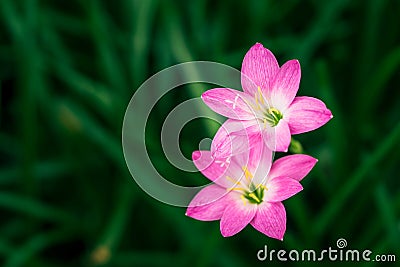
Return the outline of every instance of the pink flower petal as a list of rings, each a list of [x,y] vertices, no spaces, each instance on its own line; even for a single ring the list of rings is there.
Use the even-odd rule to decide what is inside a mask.
[[[278,177],[276,177],[268,180],[266,185],[267,189],[266,193],[265,191],[264,201],[271,202],[279,202],[287,199],[301,191],[303,188],[301,184],[297,180],[290,178],[282,176]]]
[[[220,228],[221,234],[225,237],[233,236],[245,228],[246,225],[250,223],[256,214],[257,206],[256,204],[247,203],[245,204],[238,196],[239,194],[233,192],[231,193],[236,195],[234,199],[228,204],[222,216],[220,223]]]
[[[311,131],[320,127],[325,124],[333,117],[331,111],[327,109],[325,105],[321,100],[311,97],[296,97],[288,109],[284,116],[288,118],[290,130],[292,134],[298,134]]]
[[[255,119],[255,112],[251,105],[253,101],[253,97],[243,92],[231,89],[225,88],[216,88],[207,91],[203,93],[201,97],[205,103],[214,111],[226,117],[234,119],[244,120],[248,120]]]
[[[209,179],[219,185],[225,188],[237,187],[237,182],[244,178],[244,174],[243,167],[247,167],[248,164],[252,171],[258,167],[261,171],[262,175],[258,175],[259,179],[265,180],[269,170],[272,157],[272,152],[267,150],[262,154],[263,145],[261,144],[261,135],[249,137],[245,135],[229,135],[221,128],[217,132],[212,144],[212,151],[193,151],[192,158],[194,163],[198,170]],[[254,150],[249,148],[249,143],[254,146]],[[220,142],[225,142],[221,144],[215,142],[216,138]],[[262,159],[265,163],[261,164]],[[249,151],[255,151],[249,154]],[[234,149],[234,153],[230,152]],[[223,156],[225,152],[227,156]]]
[[[225,158],[242,153],[248,151],[251,147],[255,145],[260,136],[260,129],[256,121],[243,121],[228,119],[219,129],[214,137],[213,142],[212,140],[211,150],[214,156],[218,158]]]
[[[255,229],[268,236],[279,240],[283,240],[283,237],[286,230],[286,212],[284,207],[281,202],[270,203],[265,201],[258,205],[258,209],[256,214],[251,224]]]
[[[280,158],[273,163],[270,171],[268,175],[269,179],[280,176],[284,176],[301,181],[311,170],[317,162],[318,160],[310,156],[301,154],[297,154],[295,155],[291,155]]]
[[[254,122],[252,121],[245,121],[230,119],[228,119],[222,124],[216,133],[213,139],[211,146],[211,151],[216,154],[218,150],[227,150],[226,146],[230,147],[229,148],[229,150],[232,154],[233,150],[232,145],[235,145],[232,141],[232,134],[238,132],[242,135],[246,135],[246,128],[251,126]]]
[[[226,188],[232,188],[235,184],[233,180],[240,178],[241,167],[236,164],[231,158],[217,158],[213,157],[211,151],[194,151],[192,155],[193,162],[199,171],[206,177],[220,186]],[[227,178],[228,175],[231,178]]]
[[[213,184],[208,186],[203,189],[194,197],[186,211],[186,215],[195,219],[205,221],[220,220],[229,202],[227,198],[227,190],[217,185]]]
[[[265,48],[260,43],[256,43],[255,45],[251,47],[244,57],[241,70],[242,74],[241,82],[244,91],[254,96],[257,91],[258,86],[264,91],[268,91],[271,87],[271,83],[275,76],[279,70],[279,66],[277,61],[275,57],[272,52]]]
[[[262,134],[262,137],[264,141],[265,144],[268,148],[269,149],[273,151],[276,151],[276,131],[274,127],[270,127],[268,125]]]
[[[271,92],[271,98],[272,106],[277,109],[283,112],[287,109],[292,102],[296,95],[299,87],[301,75],[300,63],[296,60],[290,60],[285,63],[280,69],[278,73],[273,82]]]
[[[245,170],[249,172],[251,181],[255,184],[260,184],[265,182],[272,162],[272,151],[267,148],[263,143],[260,135],[259,137],[254,139],[255,144],[252,148],[239,154],[236,154],[228,158],[221,158],[215,157],[214,163],[218,165],[216,166],[212,165],[211,169],[215,169],[212,175],[220,175],[217,179],[210,178],[216,183],[226,188],[230,188],[237,187],[239,182],[241,181],[245,184],[249,184],[249,177],[247,172],[245,175]],[[225,167],[223,175],[221,175],[215,171],[215,170],[219,170],[223,167]],[[207,173],[207,170],[202,172]],[[243,141],[247,142],[248,140]]]
[[[274,127],[271,127],[267,126],[267,127],[263,134],[264,141],[268,147],[270,149],[274,151],[283,152],[287,152],[291,139],[291,134],[290,132],[288,123],[283,119],[281,119],[278,124]]]
[[[210,151],[194,151],[192,154],[192,159],[195,165],[200,172],[205,176],[212,181],[213,181],[224,175],[228,166],[228,165],[215,164],[215,158],[214,160]]]
[[[276,151],[285,152],[287,152],[290,144],[291,139],[291,135],[288,124],[287,123],[285,120],[280,120],[280,121],[276,127],[275,125],[276,131]]]
[[[273,151],[269,149],[264,145],[263,141],[260,136],[257,141],[257,144],[251,148],[248,152],[243,153],[233,158],[238,162],[238,166],[242,166],[242,179],[246,179],[243,168],[245,166],[250,173],[252,177],[251,182],[256,185],[260,184],[264,184],[267,178],[267,174],[268,174],[271,167],[272,160],[273,156]]]

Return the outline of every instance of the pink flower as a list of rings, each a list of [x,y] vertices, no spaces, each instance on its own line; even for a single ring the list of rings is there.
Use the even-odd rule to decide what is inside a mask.
[[[307,132],[320,127],[329,121],[332,117],[331,112],[321,100],[311,97],[296,97],[299,86],[301,74],[300,65],[297,60],[290,60],[280,67],[273,54],[258,42],[245,55],[242,65],[242,76],[241,81],[244,92],[226,88],[216,88],[205,92],[202,96],[203,101],[214,111],[231,119],[241,121],[246,128],[246,134],[242,126],[241,133],[235,134],[251,136],[260,134],[269,148],[274,151],[287,151],[291,140],[291,135]]]
[[[214,158],[211,151],[195,151],[192,156],[196,167],[209,179],[215,183],[204,188],[194,197],[186,211],[186,215],[198,220],[207,221],[220,220],[220,231],[224,237],[232,236],[244,229],[249,222],[255,229],[272,238],[282,240],[286,229],[286,211],[281,201],[285,200],[303,189],[299,182],[308,174],[318,160],[309,156],[300,154],[283,157],[274,162],[271,168],[272,152],[263,145],[256,145],[247,153],[238,154],[226,159]]]

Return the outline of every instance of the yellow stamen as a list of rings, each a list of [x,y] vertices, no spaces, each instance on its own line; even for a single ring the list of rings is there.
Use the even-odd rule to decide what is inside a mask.
[[[258,92],[260,96],[260,101],[263,105],[264,103],[264,98],[260,87],[258,87]]]
[[[255,98],[256,106],[258,107],[259,106],[258,101],[258,96],[259,95],[255,94]]]
[[[275,108],[271,107],[273,108],[269,108],[268,111],[269,114],[278,113],[280,113],[280,111]]]
[[[237,182],[239,181],[234,180],[232,177],[228,176],[226,176],[226,180],[227,179],[235,184],[239,183]]]
[[[265,118],[263,118],[264,130],[266,128],[267,124],[267,119]]]
[[[242,191],[245,189],[238,187],[233,187],[235,188],[231,188],[228,190],[237,191]]]
[[[249,179],[253,178],[253,176],[249,170],[248,171],[247,166],[243,166],[242,169],[244,172],[244,174],[247,180],[251,180]]]
[[[240,181],[241,180],[236,180],[229,176],[226,176],[226,179],[230,181],[235,185],[240,185],[244,187],[244,188],[247,186]]]
[[[259,198],[253,193],[249,193],[248,196],[255,200],[257,202],[261,202]]]
[[[249,107],[250,107],[255,110],[259,110],[259,109],[258,105],[255,106],[247,101],[244,97],[243,100]]]
[[[259,185],[260,188],[267,191],[269,189],[264,185]]]
[[[241,195],[241,199],[242,199],[245,206],[247,203],[247,201],[245,197],[243,196],[245,195]]]

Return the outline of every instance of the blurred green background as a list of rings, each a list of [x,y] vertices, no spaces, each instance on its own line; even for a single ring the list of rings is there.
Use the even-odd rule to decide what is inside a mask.
[[[336,239],[345,238],[352,249],[370,249],[374,254],[395,254],[399,262],[400,232],[399,156],[400,146],[400,29],[399,25],[400,1],[378,0],[354,1],[337,0],[327,1],[310,0],[266,1],[155,1],[78,1],[0,0],[0,82],[1,86],[0,135],[0,266],[28,266],[245,266],[280,265],[280,261],[259,262],[255,254],[266,245],[271,249],[325,249],[329,246],[336,248]],[[319,159],[317,166],[303,182],[305,190],[285,202],[288,216],[287,231],[284,242],[269,239],[250,227],[233,237],[224,239],[219,232],[219,222],[199,222],[184,216],[185,209],[163,204],[150,197],[134,183],[124,161],[121,143],[121,131],[124,111],[135,90],[151,75],[174,64],[194,60],[216,61],[239,69],[244,55],[255,42],[260,42],[274,52],[280,63],[296,57],[302,65],[302,78],[299,94],[321,98],[333,112],[334,119],[317,131],[297,136],[306,153]],[[162,121],[171,109],[183,101],[200,95],[210,85],[170,93],[158,103],[151,115],[146,142],[153,145],[150,150],[157,168],[166,178],[179,183],[207,183],[206,179],[198,173],[185,173],[171,166],[163,156],[160,146],[160,132]],[[216,129],[215,123],[202,118],[185,126],[181,139],[182,150],[188,158],[203,137],[212,137]],[[379,262],[372,262],[367,266],[378,266]]]

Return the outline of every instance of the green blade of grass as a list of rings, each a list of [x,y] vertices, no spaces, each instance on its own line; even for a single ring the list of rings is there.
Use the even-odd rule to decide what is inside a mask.
[[[392,243],[392,247],[400,247],[400,233],[398,225],[399,222],[396,222],[396,212],[394,208],[395,206],[389,196],[387,190],[383,184],[379,183],[375,190],[374,195],[378,210],[380,214],[381,221],[383,225],[387,235],[387,239]]]
[[[102,69],[102,71],[113,88],[121,93],[127,89],[124,77],[122,75],[122,71],[120,61],[117,56],[115,48],[114,38],[112,37],[110,28],[113,28],[112,35],[119,35],[120,33],[117,27],[112,27],[110,19],[108,15],[105,11],[102,5],[102,2],[94,0],[96,1],[86,1],[86,10],[88,14],[89,24],[91,27],[91,33],[93,37],[94,45],[100,58],[100,62]]]
[[[47,220],[65,224],[74,224],[78,221],[74,216],[61,210],[57,208],[52,207],[28,197],[17,195],[12,193],[0,192],[0,206],[4,209],[34,216],[43,220]]]
[[[389,80],[397,71],[400,64],[400,46],[389,53],[383,59],[370,77],[366,79],[365,85],[362,87],[364,88],[362,97],[363,101],[360,101],[358,105],[358,117],[364,120],[370,116],[365,115],[375,111],[377,106],[380,102],[379,100],[385,96],[384,91],[392,88],[384,88],[385,85]],[[365,77],[362,78],[365,80]]]
[[[333,177],[343,177],[345,174],[345,170],[349,169],[349,164],[350,160],[347,158],[351,155],[347,152],[348,144],[346,138],[345,122],[343,114],[339,104],[336,98],[333,93],[335,91],[332,87],[332,80],[329,74],[328,67],[325,60],[319,60],[316,64],[316,71],[319,77],[319,83],[322,96],[327,100],[327,107],[331,110],[334,117],[330,124],[333,124],[331,128],[325,132],[329,140],[330,147],[334,152],[334,158],[341,159],[334,162],[335,164],[332,171],[334,172]]]
[[[123,237],[123,233],[130,215],[131,215],[131,209],[133,201],[133,191],[130,185],[127,181],[122,181],[120,187],[120,191],[118,195],[119,197],[116,201],[116,207],[109,220],[106,226],[101,238],[91,254],[91,261],[97,265],[103,264],[109,261],[115,255],[113,255],[122,237]]]
[[[365,9],[366,13],[364,17],[364,23],[362,24],[364,28],[361,32],[362,36],[360,39],[361,43],[359,53],[359,61],[357,65],[358,66],[355,79],[355,87],[360,88],[364,88],[370,84],[369,82],[366,82],[365,76],[374,72],[375,72],[374,67],[375,58],[377,55],[377,47],[379,42],[379,21],[384,10],[385,5],[388,1],[380,1],[370,0],[365,2]],[[368,98],[369,90],[360,90],[361,95],[360,97],[364,99],[364,94]],[[356,103],[362,105],[363,101]]]
[[[17,73],[20,78],[17,82],[17,97],[19,100],[18,108],[21,113],[18,133],[21,139],[21,143],[23,147],[22,154],[21,165],[23,173],[22,177],[24,178],[21,184],[27,194],[32,194],[36,191],[34,183],[33,167],[37,154],[37,136],[38,130],[37,123],[37,110],[36,87],[43,86],[42,76],[43,74],[40,67],[41,58],[41,54],[36,45],[36,38],[31,33],[36,24],[36,9],[32,7],[29,11],[26,18],[17,13],[16,8],[12,2],[8,1],[3,1],[3,16],[7,18],[8,26],[12,36],[12,40],[15,46],[16,68]],[[29,1],[28,4],[35,6],[34,2]],[[25,42],[25,38],[29,38],[31,42]]]
[[[110,263],[114,266],[121,266],[121,267],[125,266],[129,267],[130,266],[165,266],[169,262],[174,262],[175,266],[180,266],[176,259],[179,259],[179,255],[162,251],[123,251],[117,253]]]
[[[393,129],[388,136],[379,143],[377,148],[371,154],[355,171],[352,175],[350,175],[348,180],[338,192],[332,197],[326,207],[316,219],[315,228],[314,232],[316,236],[320,236],[326,230],[329,223],[332,223],[332,219],[340,210],[344,206],[346,202],[351,196],[357,188],[369,171],[377,165],[393,147],[393,145],[399,142],[400,136],[400,123]]]
[[[321,43],[330,32],[330,27],[334,26],[334,21],[338,18],[339,14],[344,10],[345,4],[348,0],[333,0],[335,1],[330,1],[323,5],[323,9],[318,13],[318,16],[311,25],[313,26],[308,30],[306,35],[300,43],[292,43],[297,46],[292,50],[297,52],[301,56],[301,60],[305,66],[307,65],[311,59],[312,55]]]
[[[80,106],[70,101],[65,100],[61,101],[56,101],[59,108],[57,114],[61,116],[61,123],[69,123],[65,120],[74,120],[74,124],[77,124],[77,131],[82,133],[86,136],[87,140],[90,140],[96,143],[104,150],[105,154],[109,156],[120,168],[125,168],[125,162],[123,156],[122,149],[119,141],[117,141],[117,138],[112,135],[100,124],[93,117],[89,115],[87,111]],[[67,117],[59,113],[64,109],[68,112],[67,116],[72,117],[69,119],[64,117]],[[61,125],[64,127],[68,127],[68,125]]]
[[[60,160],[53,160],[49,161],[45,161],[37,162],[33,167],[33,174],[36,180],[42,181],[48,179],[58,179],[67,174],[71,171],[71,164],[64,162]],[[8,166],[0,169],[0,185],[5,184],[14,184],[20,181],[21,174],[21,170],[19,165],[14,166]]]
[[[29,239],[26,243],[21,246],[14,249],[12,254],[8,258],[3,267],[12,267],[25,266],[31,258],[32,258],[42,250],[48,247],[71,237],[70,233],[65,231],[56,230],[56,231],[49,232],[37,234]]]
[[[182,28],[183,24],[178,21],[178,17],[175,10],[173,6],[167,5],[169,6],[164,6],[165,8],[164,20],[168,31],[168,36],[169,46],[175,58],[179,62],[186,62],[194,60],[189,49],[185,40],[184,34]],[[211,118],[215,118],[216,114],[211,110],[204,105],[197,104],[194,108],[200,109],[204,117]],[[193,98],[198,97],[201,95],[200,87],[193,84],[189,84],[189,96]],[[205,127],[210,136],[213,136],[217,130],[218,125],[214,124],[206,124]],[[198,77],[198,72],[193,67],[185,73],[194,80],[196,80],[195,77]]]
[[[152,38],[151,40],[152,29],[154,25],[154,17],[157,10],[158,1],[154,0],[147,1],[134,1],[124,2],[128,5],[126,9],[127,15],[135,17],[134,23],[129,22],[130,33],[129,40],[132,41],[128,44],[129,58],[129,63],[132,76],[130,78],[135,89],[139,87],[141,83],[143,83],[146,78],[146,73],[149,73],[149,58],[152,45]]]

